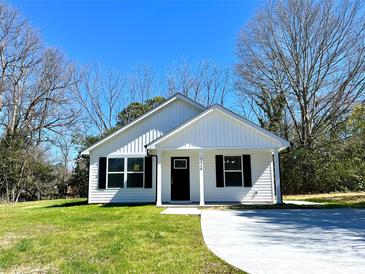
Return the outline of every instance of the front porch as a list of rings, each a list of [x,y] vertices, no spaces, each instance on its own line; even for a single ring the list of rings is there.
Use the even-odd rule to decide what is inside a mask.
[[[177,179],[178,183],[187,181],[180,179],[187,174],[176,172],[172,174],[172,157],[183,157],[189,160],[189,182],[185,185],[190,189],[182,188],[182,197],[188,197],[186,201],[197,202],[201,207],[208,203],[221,203],[232,202],[257,204],[264,203],[281,203],[279,160],[279,151],[289,146],[289,142],[273,134],[219,105],[214,105],[189,120],[146,145],[149,154],[157,155],[157,195],[156,200],[158,206],[176,200],[183,200],[173,190],[177,188],[175,184]]]
[[[204,205],[200,205],[200,202],[186,202],[182,201],[184,202],[163,203],[160,205],[155,204],[157,207],[166,208],[200,208],[204,209],[215,208],[227,208],[243,206],[264,205],[270,205],[274,204],[271,202],[253,203],[249,203],[229,202],[205,202]]]
[[[276,185],[274,182],[274,175],[280,175],[278,160],[278,150],[272,149],[217,149],[162,149],[149,152],[157,156],[157,161],[156,206],[161,207],[175,208],[184,207],[221,207],[245,204],[264,204],[281,203],[280,184],[280,176],[275,176]],[[226,184],[217,187],[216,155],[239,157],[243,155],[250,155],[251,159],[252,177],[252,185],[248,187],[244,185],[243,170],[242,171],[242,185],[233,186]],[[174,183],[176,183],[176,179],[172,178],[174,166],[173,159],[188,159],[187,168],[189,173],[188,182],[189,198],[184,200],[178,199],[174,199]],[[231,171],[223,169],[223,173]],[[275,186],[279,199],[275,194]]]

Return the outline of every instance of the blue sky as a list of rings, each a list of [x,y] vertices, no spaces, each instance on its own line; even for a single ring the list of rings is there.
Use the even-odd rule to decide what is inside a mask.
[[[179,60],[184,59],[193,63],[203,59],[209,59],[221,65],[232,65],[235,61],[235,43],[239,31],[263,2],[253,1],[161,1],[157,2],[149,1],[145,2],[139,1],[130,2],[124,1],[33,1],[9,1],[11,5],[18,9],[40,33],[45,44],[62,50],[67,58],[80,64],[90,64],[97,63],[107,68],[124,72],[129,72],[136,65],[141,63],[151,65],[159,78],[163,78],[169,65]],[[227,98],[231,107],[234,103],[232,98]]]
[[[238,32],[263,1],[203,1],[199,2],[187,1],[161,1],[157,2],[149,1],[145,2],[139,1],[132,2],[122,1],[91,2],[83,1],[76,2],[70,1],[10,1],[40,32],[45,43],[49,46],[60,48],[68,58],[81,64],[98,63],[106,67],[127,72],[136,64],[143,63],[151,65],[157,73],[163,73],[167,66],[177,60],[185,58],[192,63],[202,59],[210,59],[220,64],[229,65],[233,64],[235,60],[235,43]]]

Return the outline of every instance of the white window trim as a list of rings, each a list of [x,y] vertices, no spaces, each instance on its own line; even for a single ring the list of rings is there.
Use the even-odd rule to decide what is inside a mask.
[[[126,164],[125,157],[112,156],[108,156],[107,159],[106,172],[107,170],[106,183],[106,189],[120,189],[125,188],[125,182],[126,178],[125,173]],[[124,178],[123,185],[120,187],[109,187],[109,174],[124,174]],[[110,172],[109,169],[109,159],[123,159],[124,161],[124,167],[123,171],[114,172]]]
[[[173,168],[176,169],[187,169],[188,167],[187,163],[187,159],[183,159],[179,158],[180,159],[174,159],[173,164]],[[184,161],[185,163],[185,167],[176,167],[175,162],[176,160],[180,161]]]
[[[243,169],[243,165],[242,156],[240,155],[223,155],[223,173],[224,187],[244,187],[244,182]],[[227,186],[226,183],[226,175],[225,177],[226,172],[241,172],[242,184],[241,186]],[[226,170],[225,167],[225,157],[239,157],[241,160],[241,169],[239,170]]]
[[[106,179],[106,189],[114,190],[123,189],[140,189],[145,187],[145,157],[141,155],[109,155],[111,156],[107,156],[106,173],[107,174]],[[127,184],[127,178],[128,174],[132,174],[133,173],[143,173],[143,186],[141,187],[128,187]],[[142,158],[143,160],[143,171],[137,171],[139,172],[132,171],[128,171],[128,159],[131,158]],[[109,174],[124,174],[123,186],[119,187],[109,187],[109,183],[108,181],[109,177]],[[125,170],[116,172],[114,171],[110,172],[109,169],[109,159],[124,159],[124,169]]]
[[[145,186],[145,157],[132,156],[130,157],[126,157],[125,164],[125,171],[126,175],[124,181],[125,188],[129,188],[136,189],[144,188]],[[128,187],[127,184],[127,180],[128,174],[143,174],[143,186],[141,187]],[[142,158],[143,162],[143,171],[128,171],[128,159],[130,159],[131,158]]]

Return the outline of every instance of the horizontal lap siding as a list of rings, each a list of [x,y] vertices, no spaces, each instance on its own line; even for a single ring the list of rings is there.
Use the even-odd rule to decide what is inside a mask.
[[[153,159],[153,173],[152,188],[132,188],[110,189],[106,189],[98,190],[98,157],[90,157],[90,165],[89,188],[89,203],[151,203],[155,202],[155,188],[156,184],[155,179],[155,168],[156,166],[155,159]]]
[[[204,155],[204,176],[205,198],[205,202],[233,202],[256,203],[272,203],[273,199],[271,171],[271,153],[267,152],[249,152],[244,150],[240,151],[225,151],[219,150],[217,151],[206,151]],[[239,187],[231,187],[217,188],[215,177],[215,155],[234,155],[251,154],[251,162],[253,186],[251,188]],[[104,203],[113,202],[117,203],[140,202],[155,202],[155,159],[153,159],[153,187],[150,189],[140,189],[100,190],[97,189],[98,163],[98,158],[91,158],[90,172],[89,199],[89,203]],[[167,151],[162,153],[162,201],[166,203],[171,201],[171,184],[170,180],[171,172],[171,157],[184,156],[189,157],[190,161],[190,193],[191,201],[195,202],[199,202],[199,160],[198,151]]]
[[[204,174],[205,196],[205,202],[233,202],[256,203],[273,203],[271,168],[272,157],[270,152],[261,152],[253,151],[249,152],[244,150],[242,151],[219,151],[215,152],[211,151],[205,153],[204,162]],[[227,187],[221,188],[216,187],[215,162],[215,154],[229,156],[234,155],[251,154],[252,187]]]
[[[155,159],[153,159],[153,184],[152,188],[134,188],[112,189],[98,190],[98,158],[113,155],[119,155],[122,157],[127,157],[131,155],[142,157],[146,156],[146,150],[144,146],[157,138],[163,134],[187,120],[201,111],[201,110],[194,106],[179,99],[176,100],[155,113],[101,145],[97,147],[90,152],[90,166],[89,189],[89,203],[107,203],[112,202],[116,203],[149,202],[155,202],[155,197],[156,193],[155,188]]]
[[[232,202],[255,203],[273,203],[273,198],[272,188],[271,165],[272,158],[271,152],[262,152],[242,150],[243,151],[221,150],[215,151],[204,151],[204,178],[205,202]],[[215,155],[242,155],[245,154],[251,154],[252,183],[252,187],[228,187],[220,188],[216,187],[215,159]],[[199,154],[197,150],[183,150],[179,151],[166,151],[162,153],[162,203],[171,202],[171,183],[170,179],[171,173],[171,157],[189,157],[190,161],[190,196],[192,202],[199,202],[200,195],[199,182]]]

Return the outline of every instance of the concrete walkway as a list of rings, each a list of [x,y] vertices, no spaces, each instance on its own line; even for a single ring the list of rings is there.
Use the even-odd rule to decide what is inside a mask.
[[[166,208],[163,212],[162,210],[161,214],[181,215],[199,215],[201,214],[201,210],[195,207],[196,208],[188,207],[184,208],[180,207],[181,208]]]
[[[286,204],[301,205],[320,205],[323,203],[313,202],[306,201],[294,200],[285,200],[284,203]]]
[[[204,239],[209,249],[218,256],[229,263],[249,273],[278,273],[282,274],[291,273],[342,273],[365,273],[365,210],[345,209],[308,209],[272,210],[221,211],[215,210],[203,210],[201,218]]]

